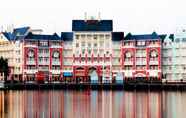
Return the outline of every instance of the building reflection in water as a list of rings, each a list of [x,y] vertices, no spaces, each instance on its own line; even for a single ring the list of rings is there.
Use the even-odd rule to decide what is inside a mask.
[[[186,112],[184,108],[186,105],[185,101],[186,93],[182,92],[154,92],[146,91],[142,92],[132,91],[87,91],[0,91],[0,118],[176,118],[180,118],[185,116]]]

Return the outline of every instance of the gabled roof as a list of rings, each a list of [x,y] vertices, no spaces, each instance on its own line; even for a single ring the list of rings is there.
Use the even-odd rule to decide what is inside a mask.
[[[171,38],[173,42],[174,38],[174,34],[170,34],[169,36],[170,40]]]
[[[162,39],[160,40],[164,40],[165,39],[167,35],[166,34],[162,34],[158,36]]]
[[[29,31],[30,27],[19,27],[21,28],[16,28],[12,31],[14,32],[2,32],[5,37],[10,41],[15,40],[19,40],[24,39],[24,38],[27,34]]]
[[[31,27],[19,27],[21,28],[16,28],[13,30],[13,34],[17,36],[21,36],[26,35],[30,28]]]
[[[26,39],[30,39],[43,40],[60,40],[60,37],[55,33],[52,35],[45,35],[41,34],[43,35],[39,34],[32,34],[31,32],[24,38]]]
[[[151,33],[153,34],[147,34],[137,35],[133,35],[130,33],[128,33],[124,39],[125,40],[155,40],[160,39],[160,38],[156,32]]]
[[[61,32],[61,39],[64,41],[72,41],[73,39],[73,32]]]
[[[9,40],[14,40],[15,39],[15,35],[10,32],[2,32],[5,37]]]
[[[72,31],[112,31],[113,29],[113,24],[112,20],[73,20],[72,23]]]

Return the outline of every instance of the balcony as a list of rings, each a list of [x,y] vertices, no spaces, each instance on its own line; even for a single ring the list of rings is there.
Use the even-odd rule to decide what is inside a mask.
[[[49,71],[53,74],[60,74],[61,72],[61,70],[51,70]]]
[[[124,76],[127,77],[132,77],[132,72],[134,71],[130,70],[125,70],[124,72]]]
[[[54,60],[56,61],[52,60],[52,65],[61,65],[59,60]]]
[[[148,63],[145,61],[136,61],[136,65],[146,65]]]
[[[131,61],[126,61],[125,60],[124,65],[133,65],[133,62]]]
[[[23,47],[33,47],[33,48],[37,47],[37,44],[27,44]]]
[[[149,76],[152,77],[158,77],[158,70],[149,70]]]
[[[159,58],[150,58],[149,63],[149,65],[158,65],[159,64],[158,59]]]
[[[149,61],[149,65],[158,65],[159,64],[158,61]]]
[[[49,47],[54,48],[62,48],[62,46],[60,45],[52,45]]]
[[[35,73],[39,70],[35,69],[26,69],[23,71],[27,73],[25,74],[37,74]]]
[[[39,53],[39,55],[38,53],[39,57],[50,57],[50,54],[48,53]]]
[[[49,65],[50,64],[49,61],[39,61],[38,64],[41,65]]]
[[[36,65],[36,62],[34,61],[28,61],[27,60],[26,65]]]

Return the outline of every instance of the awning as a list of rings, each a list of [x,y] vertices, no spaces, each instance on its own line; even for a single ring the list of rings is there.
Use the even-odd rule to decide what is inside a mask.
[[[64,71],[63,76],[67,77],[72,76],[74,75],[70,72],[65,72]]]

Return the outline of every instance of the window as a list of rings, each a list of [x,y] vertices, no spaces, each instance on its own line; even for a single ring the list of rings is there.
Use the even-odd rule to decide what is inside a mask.
[[[83,39],[85,39],[85,34],[82,34],[81,37]]]
[[[82,42],[81,45],[83,47],[85,47],[85,42]]]
[[[186,42],[186,38],[183,38],[182,41],[185,42]]]
[[[109,39],[110,37],[110,35],[108,34],[104,36],[106,37],[104,38]]]
[[[87,39],[91,39],[91,35],[89,33],[87,36]]]
[[[88,50],[88,54],[91,54],[91,50],[89,48]]]
[[[48,46],[48,41],[40,41],[40,46]]]
[[[98,50],[96,50],[98,49],[94,50],[94,54],[97,54]]]
[[[94,43],[94,47],[97,47],[97,43]]]
[[[176,43],[180,42],[180,40],[181,39],[177,38],[175,40]]]
[[[79,43],[76,43],[76,47],[79,47]]]
[[[91,47],[91,43],[88,43],[88,47]]]
[[[84,56],[85,52],[85,49],[82,49],[82,53]]]
[[[103,36],[105,35],[101,34],[99,35],[100,39],[103,39],[105,37]]]
[[[83,58],[82,56],[81,61],[84,62],[85,60],[84,56]]]
[[[88,57],[88,61],[91,61],[91,57]]]
[[[137,46],[145,46],[145,41],[137,41]]]
[[[77,38],[75,39],[79,39],[80,36],[78,35],[74,36]]]
[[[58,46],[62,45],[61,44],[61,42],[60,41],[57,41],[53,42],[53,45]]]
[[[18,58],[18,63],[20,63],[20,58]]]
[[[97,40],[97,35],[95,35],[94,34],[93,39]]]
[[[104,41],[100,41],[100,47],[102,47],[102,49],[104,45]]]

